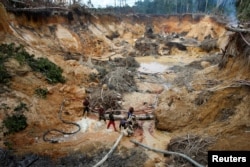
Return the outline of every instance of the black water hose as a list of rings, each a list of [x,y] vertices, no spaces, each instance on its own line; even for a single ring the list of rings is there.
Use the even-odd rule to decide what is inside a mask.
[[[58,114],[59,114],[59,118],[63,123],[73,125],[78,127],[78,129],[76,131],[72,132],[65,132],[61,130],[55,129],[51,129],[47,131],[43,134],[43,140],[46,142],[57,143],[60,141],[53,139],[49,139],[45,137],[50,133],[54,131],[54,132],[58,132],[64,135],[70,135],[75,134],[81,130],[81,126],[79,124],[72,122],[67,121],[62,119],[62,112],[64,105],[64,104],[66,100],[64,99],[62,103]]]

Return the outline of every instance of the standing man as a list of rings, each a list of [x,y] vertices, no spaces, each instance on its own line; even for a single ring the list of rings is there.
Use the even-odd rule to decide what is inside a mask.
[[[106,124],[105,111],[102,105],[100,105],[98,110],[99,116],[99,121],[101,121],[103,119]]]
[[[127,114],[127,119],[128,119],[132,116],[134,112],[134,108],[132,107],[130,107]]]
[[[89,111],[89,105],[90,105],[88,97],[85,97],[83,103],[83,115],[85,119],[88,115]],[[86,114],[86,115],[85,116],[85,114]]]
[[[123,129],[126,129],[127,125],[127,122],[125,118],[122,118],[119,125],[120,132],[122,129],[123,126]]]
[[[111,124],[112,124],[114,128],[115,131],[117,131],[116,127],[115,126],[115,121],[113,113],[113,111],[111,111],[109,115],[109,122],[107,128],[108,130]]]

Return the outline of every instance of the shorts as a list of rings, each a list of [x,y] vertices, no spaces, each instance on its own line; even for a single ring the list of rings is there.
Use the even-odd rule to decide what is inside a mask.
[[[86,113],[84,112],[89,112],[89,107],[84,107],[83,112]]]

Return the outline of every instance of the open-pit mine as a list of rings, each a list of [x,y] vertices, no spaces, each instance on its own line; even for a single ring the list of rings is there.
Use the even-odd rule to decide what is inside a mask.
[[[94,11],[66,10],[60,10],[56,8],[49,10],[7,10],[0,2],[0,130],[0,166],[28,166],[35,167],[48,166],[87,167],[92,166],[115,167],[137,167],[190,166],[206,166],[208,150],[250,150],[250,96],[249,47],[250,37],[249,24],[238,27],[232,27],[226,19],[211,15],[200,14],[156,15],[99,13]],[[125,129],[119,128],[120,121],[127,116],[129,107],[135,108],[136,124],[132,130],[132,134],[125,133]],[[85,97],[89,97],[90,111],[87,117],[83,116],[83,101]],[[107,129],[110,112],[113,112],[117,131],[111,126]],[[107,121],[99,120],[98,110],[101,104],[104,108]],[[169,154],[160,151],[180,152],[194,161]]]

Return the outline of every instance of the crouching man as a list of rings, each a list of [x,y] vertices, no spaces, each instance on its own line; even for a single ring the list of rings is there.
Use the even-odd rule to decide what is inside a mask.
[[[127,126],[125,126],[127,127],[123,129],[122,133],[126,136],[128,136],[128,137],[133,135],[134,133],[133,127],[131,122],[129,122]]]

